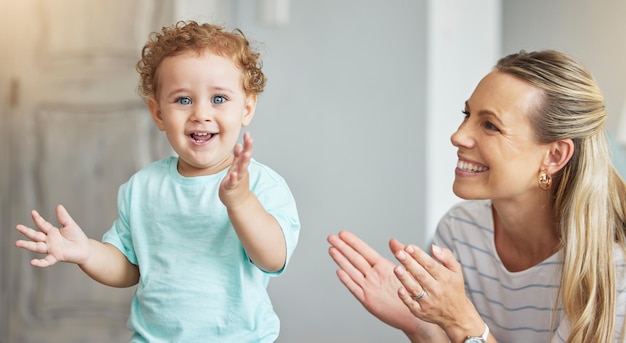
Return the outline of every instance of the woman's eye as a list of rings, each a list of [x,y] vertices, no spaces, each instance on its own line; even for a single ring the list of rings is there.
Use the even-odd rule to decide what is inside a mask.
[[[212,98],[212,103],[215,104],[221,104],[225,102],[227,100],[225,96],[219,95],[217,95]]]
[[[461,112],[462,112],[464,116],[464,120],[465,119],[469,118],[470,114],[470,112],[466,110],[462,110]]]
[[[499,131],[498,127],[497,127],[490,122],[485,122],[485,126],[488,130]]]
[[[192,102],[190,98],[188,97],[180,97],[176,99],[176,102],[182,105],[190,105]]]

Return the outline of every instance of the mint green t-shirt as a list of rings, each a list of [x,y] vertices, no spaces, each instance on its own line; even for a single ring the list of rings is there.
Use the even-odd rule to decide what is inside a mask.
[[[139,265],[140,279],[132,301],[128,326],[134,333],[131,343],[146,342],[274,342],[278,336],[280,323],[266,291],[269,277],[283,272],[268,273],[261,270],[249,260],[228,218],[225,206],[219,201],[218,188],[226,170],[214,175],[187,178],[180,175],[177,170],[178,157],[172,157],[153,163],[135,174],[119,189],[118,198],[119,217],[103,238],[103,242],[113,244],[134,264]],[[249,167],[251,189],[269,213],[274,216],[282,228],[286,242],[288,262],[297,243],[300,226],[295,201],[283,178],[266,166],[252,160]]]

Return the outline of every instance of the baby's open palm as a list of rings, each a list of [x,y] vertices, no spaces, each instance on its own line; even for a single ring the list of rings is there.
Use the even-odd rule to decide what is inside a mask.
[[[16,246],[30,251],[46,255],[44,258],[31,260],[31,265],[38,267],[48,267],[53,265],[60,261],[81,264],[88,259],[89,251],[89,239],[82,230],[75,222],[63,206],[59,205],[56,209],[57,219],[62,226],[60,229],[54,226],[43,218],[37,211],[32,210],[32,218],[39,231],[21,224],[17,225],[16,229],[31,240],[20,240],[16,241]]]
[[[253,141],[248,131],[244,135],[244,145],[238,144],[234,147],[234,159],[226,175],[222,181],[219,190],[219,196],[221,201],[227,208],[231,208],[240,204],[246,200],[250,193],[248,166],[249,166],[252,154]]]

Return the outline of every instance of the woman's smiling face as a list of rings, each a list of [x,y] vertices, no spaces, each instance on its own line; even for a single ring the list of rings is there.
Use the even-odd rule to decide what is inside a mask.
[[[177,55],[168,57],[161,62],[157,72],[158,84],[156,99],[152,98],[148,101],[149,109],[158,128],[165,133],[173,149],[179,156],[178,170],[182,176],[193,176],[214,174],[230,166],[233,157],[232,151],[239,137],[241,128],[248,125],[254,114],[256,103],[256,95],[247,95],[243,89],[241,71],[230,59],[214,54],[209,49],[200,53],[190,50]]]
[[[541,91],[528,83],[509,74],[495,71],[488,74],[481,80],[465,106],[465,118],[451,138],[452,144],[458,148],[458,160],[453,188],[455,195],[465,199],[510,199],[538,192],[537,178],[547,155],[548,147],[536,140],[529,117],[541,101]]]

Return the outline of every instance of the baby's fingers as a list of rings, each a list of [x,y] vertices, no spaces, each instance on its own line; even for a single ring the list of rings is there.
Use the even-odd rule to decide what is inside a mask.
[[[43,218],[37,211],[33,210],[31,214],[34,221],[36,225],[42,232],[47,234],[50,230],[54,228],[54,226]]]
[[[57,217],[59,221],[59,222],[63,227],[74,226],[78,226],[63,205],[58,205],[56,209],[57,213]]]
[[[44,242],[40,242],[21,240],[17,240],[15,246],[29,251],[38,253],[43,254],[47,254],[48,252],[47,244]]]
[[[251,156],[253,151],[253,140],[251,137],[249,132],[245,132],[244,135],[243,153],[249,156]]]
[[[37,242],[42,242],[46,240],[46,234],[40,231],[37,231],[31,228],[20,224],[16,226],[16,230],[18,231],[31,240]]]
[[[35,267],[45,268],[54,265],[58,261],[55,257],[51,255],[47,255],[45,258],[41,259],[34,259],[30,261],[30,264]]]
[[[252,147],[249,142],[244,142],[244,146],[237,144],[235,150],[234,154],[235,158],[233,162],[233,166],[236,166],[237,170],[242,171],[247,170],[248,166],[249,166],[252,155]]]

